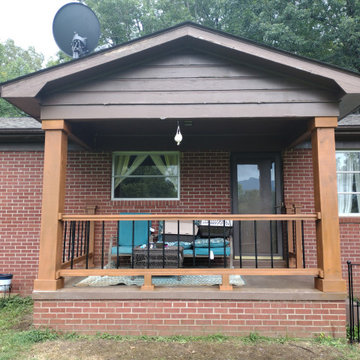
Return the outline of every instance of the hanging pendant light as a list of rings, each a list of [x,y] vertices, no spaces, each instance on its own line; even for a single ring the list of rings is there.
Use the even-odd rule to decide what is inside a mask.
[[[179,146],[183,138],[183,137],[180,130],[179,121],[177,123],[177,128],[176,133],[174,139],[177,144],[177,146]]]

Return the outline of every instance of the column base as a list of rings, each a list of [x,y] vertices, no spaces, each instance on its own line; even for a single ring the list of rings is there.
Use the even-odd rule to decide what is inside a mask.
[[[48,280],[36,279],[34,282],[34,291],[55,291],[64,287],[64,278],[58,278],[60,279],[52,280]]]
[[[346,281],[342,279],[326,279],[318,278],[318,277],[314,279],[314,282],[315,288],[323,292],[339,292],[346,293],[347,289],[346,285]]]

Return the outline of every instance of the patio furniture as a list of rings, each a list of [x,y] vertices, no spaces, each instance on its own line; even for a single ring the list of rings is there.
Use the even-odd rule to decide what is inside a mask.
[[[157,246],[149,249],[147,247],[138,247],[134,248],[133,259],[134,268],[177,268],[183,266],[183,248],[175,246],[167,246],[163,247],[160,242]]]
[[[232,221],[218,221],[210,221],[210,225],[205,219],[194,224],[193,221],[182,220],[182,221],[169,221],[165,221],[165,225],[160,223],[159,230],[159,240],[164,242],[169,246],[179,246],[183,248],[183,256],[189,258],[209,258],[213,260],[217,257],[223,257],[225,256],[230,258],[230,266],[232,269],[233,265],[232,236],[231,237],[232,227]]]
[[[133,248],[138,247],[142,245],[147,245],[150,234],[151,221],[141,220],[126,220],[122,221],[118,221],[118,236],[117,240],[118,244],[113,246],[113,238],[110,245],[109,258],[109,264],[112,257],[123,256],[131,256],[133,252]]]

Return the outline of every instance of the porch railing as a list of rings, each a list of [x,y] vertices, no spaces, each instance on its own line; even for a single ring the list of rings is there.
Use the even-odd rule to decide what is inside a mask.
[[[153,289],[151,276],[168,275],[221,275],[223,279],[221,290],[232,290],[229,280],[229,275],[310,275],[321,276],[321,270],[307,263],[307,254],[316,258],[307,247],[313,241],[310,234],[315,232],[313,230],[307,231],[308,227],[314,226],[315,222],[321,216],[317,214],[252,214],[246,215],[224,214],[166,214],[152,215],[148,214],[100,215],[71,215],[59,214],[59,220],[63,222],[63,240],[62,263],[57,272],[57,277],[102,275],[115,276],[144,276],[144,285],[142,289]],[[155,267],[151,262],[151,246],[150,229],[147,242],[142,249],[145,260],[140,267],[134,260],[135,251],[140,252],[133,240],[127,262],[120,252],[111,255],[112,241],[117,247],[117,240],[119,236],[118,227],[122,221],[129,221],[133,224],[139,220],[146,221],[154,227],[157,235],[159,224],[169,221],[176,221],[179,230],[181,221],[192,221],[207,220],[210,227],[210,222],[216,220],[224,225],[224,232],[218,236],[223,242],[223,254],[220,253],[218,262],[211,254],[211,239],[209,230],[206,255],[198,256],[193,248],[192,255],[184,256],[184,262],[180,260],[182,250],[179,231],[176,235],[175,244],[177,260],[171,268],[167,268],[166,263],[165,241],[157,245],[160,249],[160,260]],[[225,233],[225,221],[231,221],[235,230],[238,234],[234,243],[234,232],[229,239]],[[264,255],[259,248],[259,229],[262,229],[262,242],[268,241],[267,247],[269,251]],[[249,244],[249,234],[243,232],[244,226],[250,229],[252,239]],[[110,267],[110,258],[114,259],[115,268]],[[195,230],[192,239],[188,242],[195,244]],[[267,227],[265,232],[269,238],[264,240],[264,231]],[[273,237],[282,238],[277,243]],[[226,246],[231,246],[230,254]],[[233,251],[234,247],[237,253],[235,257]]]

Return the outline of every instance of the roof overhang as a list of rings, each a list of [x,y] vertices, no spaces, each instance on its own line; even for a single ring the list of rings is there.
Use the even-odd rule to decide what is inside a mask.
[[[308,80],[319,86],[336,90],[340,93],[339,104],[340,118],[344,117],[360,105],[360,78],[358,74],[312,60],[294,55],[227,34],[190,23],[184,23],[172,28],[108,49],[93,54],[86,57],[43,70],[3,83],[0,87],[0,96],[35,118],[40,118],[41,98],[42,94],[52,92],[72,83],[86,81],[100,74],[109,73],[116,69],[130,67],[135,61],[139,62],[156,55],[184,47],[195,46],[209,52],[215,52],[225,56],[230,56],[262,66],[269,70],[279,71]]]

